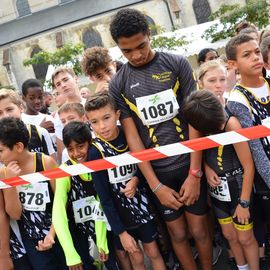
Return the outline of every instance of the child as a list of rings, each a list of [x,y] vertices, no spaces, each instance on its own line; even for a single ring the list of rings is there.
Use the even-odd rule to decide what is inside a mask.
[[[97,92],[108,91],[109,87],[109,82],[113,76],[116,72],[116,64],[112,59],[109,53],[108,49],[101,47],[93,47],[85,50],[81,64],[82,65],[82,69],[86,76],[87,76],[91,79],[90,80],[97,84],[95,92]]]
[[[61,179],[56,182],[56,190],[53,208],[53,222],[57,235],[65,253],[66,258],[66,262],[70,269],[82,269],[86,270],[95,269],[92,258],[89,253],[89,244],[88,237],[96,238],[101,260],[105,262],[107,269],[118,269],[117,265],[114,259],[113,249],[109,252],[106,239],[106,220],[102,211],[99,207],[99,204],[93,184],[91,174],[86,174],[88,173]],[[63,164],[66,166],[87,161],[87,157],[88,149],[92,139],[90,130],[88,126],[82,122],[74,121],[65,126],[63,130],[63,142],[67,149],[70,159]],[[98,209],[98,213],[94,212]],[[95,214],[96,218],[91,214]]]
[[[262,53],[264,64],[263,75],[265,79],[269,82],[270,82],[270,36],[263,39],[260,45],[260,48]]]
[[[94,184],[101,201],[102,206],[114,233],[117,237],[118,241],[118,247],[128,251],[134,269],[145,269],[143,253],[138,245],[138,240],[142,241],[144,249],[152,264],[153,269],[166,269],[165,265],[159,251],[155,240],[157,232],[148,208],[148,201],[142,189],[138,185],[138,179],[135,165],[127,165],[105,171],[93,173]],[[87,117],[97,137],[93,141],[93,146],[90,147],[89,156],[90,161],[110,156],[114,156],[128,151],[128,147],[122,130],[117,127],[117,122],[119,118],[120,114],[112,97],[108,93],[104,92],[93,95],[86,103],[85,108]]]
[[[201,65],[198,70],[197,75],[198,84],[200,89],[206,89],[214,93],[218,98],[223,106],[225,106],[225,102],[224,95],[226,89],[227,79],[227,74],[226,69],[224,65],[221,61],[222,60],[212,60],[207,62],[206,62]]]
[[[263,58],[257,41],[245,34],[241,34],[231,39],[227,44],[225,49],[229,64],[240,73],[241,79],[240,83],[236,85],[230,95],[227,106],[229,110],[239,121],[243,128],[259,125],[268,120],[270,116],[269,89],[268,83],[262,78]],[[254,202],[254,207],[255,231],[259,233],[256,237],[259,243],[259,246],[263,246],[265,239],[263,222],[269,221],[270,213],[270,147],[270,142],[268,137],[250,141],[249,143],[256,168],[254,182],[255,189]],[[262,257],[264,254],[260,254]]]
[[[33,270],[57,269],[65,269],[62,250],[57,240],[54,240],[55,234],[51,221],[52,211],[52,203],[54,186],[54,182],[50,180],[50,183],[46,182],[24,185],[17,187],[19,193],[19,197],[23,208],[21,218],[19,221],[19,225],[23,243],[27,252],[29,260]],[[27,128],[21,120],[11,117],[6,117],[0,120],[0,160],[4,165],[3,170],[12,163],[16,163],[22,175],[54,168],[58,166],[53,159],[41,153],[36,153],[30,152],[27,148],[29,138],[29,134]]]
[[[259,270],[258,246],[253,233],[252,216],[249,210],[250,204],[254,173],[254,169],[252,157],[247,143],[238,143],[238,144],[209,149],[205,151],[205,161],[217,174],[219,178],[214,181],[208,181],[209,185],[209,190],[215,212],[221,226],[224,237],[228,240],[239,269]],[[204,135],[209,135],[242,128],[236,118],[229,115],[225,112],[222,105],[212,92],[204,90],[193,93],[188,97],[183,107],[184,114],[189,124]],[[246,258],[248,265],[245,265],[245,258]]]
[[[66,103],[58,110],[58,114],[61,121],[63,125],[64,126],[73,121],[77,121],[84,122],[86,121],[85,112],[83,105],[79,103]],[[62,163],[63,163],[70,159],[67,152],[67,148],[64,148],[62,154]]]
[[[199,65],[200,65],[208,61],[210,61],[218,58],[219,57],[218,53],[215,49],[211,48],[204,48],[206,49],[202,49],[198,54],[197,60]]]
[[[30,138],[28,145],[28,149],[33,152],[41,152],[45,154],[49,155],[54,158],[56,158],[55,149],[54,151],[53,145],[49,133],[44,128],[30,124],[26,126],[28,127]],[[0,119],[7,116],[11,116],[16,118],[21,119],[21,115],[23,110],[22,101],[20,97],[17,92],[9,89],[1,89],[0,94]]]
[[[41,110],[43,106],[43,99],[44,93],[42,85],[38,80],[34,79],[29,79],[25,81],[24,81],[22,85],[22,94],[26,107],[26,109],[24,113],[22,113],[22,120],[27,124],[31,124],[45,128],[49,133],[54,133],[54,120],[52,116],[46,114],[40,113]]]

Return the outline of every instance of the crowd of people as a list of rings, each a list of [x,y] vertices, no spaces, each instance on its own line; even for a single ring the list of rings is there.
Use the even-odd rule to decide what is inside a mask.
[[[268,269],[267,248],[269,235],[270,207],[270,137],[249,141],[140,163],[117,167],[92,173],[77,171],[79,175],[8,188],[0,189],[0,270],[92,270],[105,268],[109,270],[146,270],[145,257],[147,257],[153,270],[178,269],[194,270],[199,269],[210,270],[217,262],[222,250],[226,253],[230,269],[253,270]],[[255,26],[245,21],[238,25],[236,35],[229,40],[225,49],[227,55],[220,55],[213,48],[206,48],[198,52],[198,69],[194,73],[187,59],[179,55],[155,51],[151,48],[149,26],[144,14],[134,9],[121,9],[112,19],[110,26],[111,36],[127,59],[125,64],[114,61],[105,47],[95,47],[86,49],[82,57],[81,65],[84,73],[96,86],[94,94],[87,87],[79,88],[73,68],[63,66],[56,68],[51,77],[52,93],[44,93],[42,84],[37,79],[28,79],[23,83],[21,91],[0,89],[0,178],[4,179],[114,156],[130,151],[138,151],[270,122],[270,31],[266,29],[259,34]],[[50,112],[52,100],[58,106],[57,110]],[[99,256],[93,256],[94,245]]]

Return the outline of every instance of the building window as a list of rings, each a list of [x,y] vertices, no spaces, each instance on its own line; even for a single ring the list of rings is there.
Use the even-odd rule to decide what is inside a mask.
[[[202,23],[207,22],[209,21],[209,17],[211,14],[211,9],[208,1],[206,0],[193,0],[193,7],[196,18],[198,24]]]
[[[16,8],[18,13],[18,17],[21,17],[26,16],[31,14],[30,6],[29,5],[28,0],[16,0]]]
[[[33,65],[32,64],[34,72],[36,79],[43,81],[45,80],[48,68],[48,64],[44,63],[40,64],[37,64]],[[32,50],[31,57],[32,57],[37,53],[43,50],[38,47],[36,47]]]
[[[90,48],[96,46],[103,46],[103,43],[101,37],[99,33],[91,29],[89,29],[85,31],[83,35],[83,43],[84,43],[86,48]]]
[[[152,36],[155,35],[157,35],[157,28],[155,23],[153,19],[149,16],[145,15],[150,28],[150,32]]]

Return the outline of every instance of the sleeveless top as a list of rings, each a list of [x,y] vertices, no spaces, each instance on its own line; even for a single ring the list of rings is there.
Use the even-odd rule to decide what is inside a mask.
[[[71,179],[70,184],[70,190],[68,194],[67,209],[67,214],[70,222],[75,223],[73,206],[72,205],[73,202],[90,196],[94,196],[96,198],[97,194],[94,188],[92,179],[91,174],[88,174],[88,181],[84,180],[79,176],[81,175],[71,176],[70,179]],[[82,223],[76,223],[76,226],[83,234],[93,236],[95,233],[94,225],[95,225],[93,220],[89,220]],[[69,160],[64,163],[68,165],[73,165],[71,161]]]
[[[22,216],[18,223],[19,223],[20,230],[22,238],[33,239],[43,239],[49,232],[52,221],[52,212],[53,194],[52,190],[48,181],[43,182],[39,183],[24,185],[18,187],[19,195],[20,200],[23,206]],[[43,171],[45,168],[43,162],[43,153],[35,153],[35,159],[36,167],[35,172]]]
[[[128,165],[124,166],[121,166],[117,168],[107,170],[108,172],[108,180],[110,181],[111,195],[118,213],[121,215],[121,219],[126,228],[130,229],[135,228],[141,225],[146,223],[153,218],[149,210],[148,200],[146,196],[146,191],[142,188],[137,187],[137,190],[133,198],[127,198],[121,191],[126,185],[132,176],[128,179],[124,181],[121,181],[121,177],[123,180],[127,176],[129,176],[136,171],[136,165]],[[108,142],[96,137],[93,141],[93,145],[97,148],[103,157],[115,156],[127,151],[128,151],[127,143],[124,142],[122,150],[118,149]],[[116,180],[113,184],[110,180],[110,174],[112,179],[118,179],[113,176],[118,176],[119,181]]]
[[[38,131],[36,126],[29,124],[31,125],[27,125],[27,127],[29,132],[30,140],[29,138],[28,150],[32,152],[39,152],[49,155],[49,154],[46,141],[43,135],[41,135]]]

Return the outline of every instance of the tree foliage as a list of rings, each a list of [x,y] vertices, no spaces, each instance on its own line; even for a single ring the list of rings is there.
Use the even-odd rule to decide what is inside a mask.
[[[240,6],[239,4],[229,5],[222,5],[219,10],[211,14],[210,19],[211,20],[219,19],[220,23],[216,23],[206,30],[202,37],[213,42],[231,37],[235,34],[235,26],[240,22],[244,20],[254,24],[257,28],[261,29],[267,26],[270,22],[269,16],[270,10],[270,4],[269,0],[248,0],[246,6]]]
[[[80,61],[80,57],[84,49],[84,44],[80,43],[74,45],[69,43],[53,52],[41,51],[35,54],[34,54],[32,58],[26,59],[23,62],[24,66],[34,65],[44,63],[55,66],[66,65],[71,65],[77,75],[80,75],[81,73]]]
[[[175,50],[179,47],[186,45],[190,42],[186,41],[184,36],[180,37],[172,36],[171,37],[165,36],[154,36],[151,41],[151,47],[155,49],[156,48],[162,51],[163,50]]]

